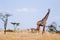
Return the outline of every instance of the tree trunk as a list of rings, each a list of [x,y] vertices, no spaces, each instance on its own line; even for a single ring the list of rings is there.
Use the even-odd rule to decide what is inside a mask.
[[[6,30],[8,18],[6,18],[6,21],[4,23],[4,34],[6,34]]]

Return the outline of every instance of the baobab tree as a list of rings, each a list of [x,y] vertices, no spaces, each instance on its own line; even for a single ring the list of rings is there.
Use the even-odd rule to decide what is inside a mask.
[[[20,23],[12,22],[11,23],[14,27],[14,31],[16,31],[16,27],[19,26]]]
[[[8,17],[12,15],[8,14],[3,15],[1,12],[0,14],[0,18],[4,23],[4,34],[6,34],[6,29],[8,21]]]

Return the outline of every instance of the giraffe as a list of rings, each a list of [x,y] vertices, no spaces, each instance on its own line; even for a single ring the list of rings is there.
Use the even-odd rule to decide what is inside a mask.
[[[48,18],[50,11],[50,9],[48,9],[48,11],[44,18],[41,20],[40,19],[37,23],[37,26],[36,31],[39,31],[40,30],[40,26],[43,26],[43,29],[42,34],[45,32],[46,22]]]
[[[43,27],[42,35],[44,33],[46,25],[46,22],[48,18],[50,11],[50,9],[48,9],[48,11],[44,18],[43,19],[38,21],[37,24],[37,28],[35,29],[36,28],[31,28],[31,32],[37,31],[38,33],[40,29],[40,26],[44,26]]]

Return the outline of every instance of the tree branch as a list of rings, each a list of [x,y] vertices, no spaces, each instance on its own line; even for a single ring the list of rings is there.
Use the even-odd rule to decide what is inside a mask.
[[[2,19],[4,18],[1,18],[4,23],[6,21]]]

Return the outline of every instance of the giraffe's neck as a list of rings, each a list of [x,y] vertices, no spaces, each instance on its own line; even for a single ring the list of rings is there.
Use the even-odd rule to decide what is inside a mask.
[[[48,11],[46,15],[42,20],[42,21],[46,21],[47,20],[50,13],[50,11]]]

